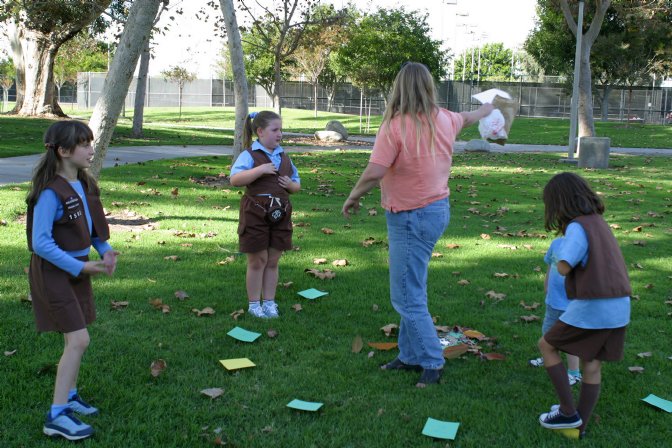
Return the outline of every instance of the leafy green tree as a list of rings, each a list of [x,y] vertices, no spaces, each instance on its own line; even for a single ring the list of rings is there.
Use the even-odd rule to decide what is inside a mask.
[[[60,102],[60,91],[65,82],[77,83],[77,72],[102,71],[107,71],[107,48],[108,44],[96,40],[87,33],[80,33],[74,38],[66,42],[61,48],[55,59],[53,71],[53,79],[58,92],[57,98]]]
[[[9,24],[13,55],[13,61],[16,68],[17,101],[14,111],[20,115],[48,115],[65,116],[54,95],[53,69],[54,59],[60,47],[83,29],[96,21],[110,4],[112,0],[85,0],[81,1],[59,0],[38,1],[4,0],[0,5],[0,21]]]
[[[8,101],[8,96],[9,90],[14,83],[15,69],[13,62],[10,58],[5,58],[0,61],[0,86],[3,92],[3,106],[0,111],[3,111]]]
[[[455,61],[455,79],[462,79],[464,74],[464,79],[497,80],[508,80],[512,77],[511,68],[512,50],[504,48],[503,43],[490,43],[482,46],[468,49],[459,56]]]
[[[437,80],[445,77],[449,52],[441,50],[441,42],[430,37],[430,28],[427,22],[428,15],[415,11],[408,12],[403,8],[389,10],[379,9],[373,13],[362,16],[355,26],[349,27],[348,39],[344,45],[338,49],[334,58],[334,68],[336,72],[347,75],[355,85],[364,89],[375,89],[387,95],[402,63],[409,61],[424,63]]]
[[[188,71],[185,67],[177,66],[172,66],[168,69],[163,71],[162,70],[161,75],[167,80],[177,83],[178,87],[179,120],[181,118],[182,96],[184,87],[188,81],[190,82],[196,79],[196,74]]]

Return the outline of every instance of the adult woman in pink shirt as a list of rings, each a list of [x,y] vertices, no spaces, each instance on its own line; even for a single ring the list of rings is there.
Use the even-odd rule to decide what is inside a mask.
[[[426,65],[411,62],[404,64],[396,77],[368,165],[343,205],[342,212],[347,217],[358,210],[361,197],[380,183],[382,198],[382,205],[386,210],[389,246],[390,291],[392,305],[401,317],[398,342],[400,355],[394,360],[380,367],[384,369],[422,371],[417,387],[439,383],[444,363],[442,349],[427,305],[427,278],[428,264],[435,244],[447,227],[450,215],[448,180],[451,167],[454,142],[461,129],[490,114],[493,109],[492,104],[485,104],[475,111],[456,113],[437,107],[434,81]]]

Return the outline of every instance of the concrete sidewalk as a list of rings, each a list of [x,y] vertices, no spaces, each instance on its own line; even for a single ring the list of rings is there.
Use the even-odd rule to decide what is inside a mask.
[[[104,163],[104,168],[153,160],[191,157],[232,155],[232,146],[206,145],[192,145],[190,146],[144,146],[112,147],[108,149]],[[33,168],[41,154],[34,155],[6,158],[0,158],[0,185],[25,182],[30,180]],[[498,153],[554,153],[567,154],[567,148],[563,146],[541,145],[508,144],[504,146],[490,144],[491,151]],[[611,148],[611,154],[618,154],[665,156],[672,157],[672,149],[632,148]],[[319,146],[284,147],[290,152],[327,151],[336,149],[367,150],[367,146],[350,146],[346,145],[325,147]],[[352,136],[350,141],[364,142],[372,144],[375,138],[367,136]],[[467,142],[456,142],[455,152],[463,152]]]

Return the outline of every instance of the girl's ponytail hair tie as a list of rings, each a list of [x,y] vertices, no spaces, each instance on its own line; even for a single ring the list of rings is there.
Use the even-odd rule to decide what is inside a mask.
[[[57,146],[53,143],[45,143],[45,150],[56,150]]]
[[[252,119],[256,118],[256,117],[258,114],[258,112],[254,111],[256,112],[253,112],[249,113],[249,117]]]

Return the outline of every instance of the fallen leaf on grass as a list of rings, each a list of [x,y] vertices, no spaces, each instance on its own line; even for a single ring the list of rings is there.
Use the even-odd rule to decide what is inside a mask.
[[[634,267],[638,269],[642,269],[642,270],[644,269],[643,265],[639,264],[641,263],[636,263],[632,265],[634,266],[632,267]]]
[[[170,311],[170,306],[166,304],[163,303],[162,299],[158,298],[154,299],[153,299],[149,302],[155,309],[160,310],[165,314],[169,313]]]
[[[480,235],[481,239],[486,240],[490,240],[491,238],[492,237],[488,234],[487,234],[484,233]]]
[[[650,352],[641,352],[643,353],[639,353],[636,355],[640,358],[651,357],[652,355],[652,353]]]
[[[313,264],[317,265],[326,264],[328,260],[325,258],[314,258],[313,260]]]
[[[279,333],[278,332],[277,330],[270,328],[272,329],[267,330],[267,335],[269,338],[273,338],[277,337]]]
[[[224,394],[224,390],[220,388],[207,388],[209,389],[204,389],[199,392],[204,395],[205,395],[214,400],[215,399],[223,395]]]
[[[113,310],[119,310],[124,308],[128,306],[130,302],[126,301],[111,301],[111,306]]]
[[[632,243],[634,244],[632,245],[639,246],[643,247],[647,245],[647,242],[643,240],[637,240]]]
[[[485,335],[478,331],[474,330],[466,330],[462,333],[466,336],[470,338],[476,339],[480,341],[485,339],[487,338]]]
[[[458,344],[460,345],[451,346],[444,349],[443,353],[444,359],[453,359],[458,357],[467,352],[470,348],[465,344]]]
[[[618,224],[610,224],[610,227],[613,229],[621,229],[621,226]]]
[[[374,351],[370,351],[367,355],[368,358],[372,358],[375,354],[375,352]]]
[[[205,316],[213,315],[215,314],[215,310],[210,307],[206,307],[201,310],[195,309],[197,308],[192,309],[192,312],[196,313],[198,317]]]
[[[272,432],[273,431],[273,427],[270,425],[268,425],[263,428],[262,427],[262,432],[267,434]]]
[[[376,209],[375,208],[372,208],[368,209],[368,215],[371,216],[376,216],[378,213]]]
[[[380,328],[385,333],[385,335],[389,337],[393,335],[398,329],[399,328],[397,324],[388,324]]]
[[[353,341],[352,344],[352,352],[355,353],[360,353],[363,347],[363,341],[361,336],[356,336]]]
[[[650,289],[654,288],[654,285],[652,284],[647,284],[643,287],[646,289]]]
[[[190,297],[188,293],[182,290],[178,290],[174,292],[176,298],[182,301]]]
[[[540,320],[540,317],[535,315],[529,315],[527,316],[520,316],[520,319],[527,323]]]
[[[500,273],[496,272],[493,274],[495,278],[508,278],[509,276],[509,274],[507,273]]]
[[[332,263],[333,266],[338,267],[346,266],[350,264],[347,259],[336,259],[338,260],[334,260]]]
[[[152,362],[150,367],[151,375],[156,378],[157,377],[164,371],[167,367],[166,361],[162,359],[159,359]]]
[[[279,284],[284,288],[287,289],[291,287],[293,284],[293,282],[291,281],[283,283]]]
[[[171,194],[173,198],[177,198],[177,197],[179,194],[179,188],[176,187],[171,190]]]
[[[541,272],[541,267],[539,266],[535,266],[533,269],[533,271],[537,272]]]
[[[431,257],[434,258],[442,258],[443,256],[443,254],[438,252],[432,252]]]
[[[166,256],[165,255],[164,260],[177,261],[180,259],[179,256],[175,255],[169,255],[171,256]]]
[[[9,357],[9,356],[13,356],[16,352],[17,354],[17,349],[13,349],[15,350],[5,351],[4,352],[4,356]]]
[[[506,294],[502,293],[498,293],[493,290],[490,290],[485,293],[485,296],[491,299],[499,301],[503,300],[506,298]]]
[[[369,247],[375,244],[382,244],[383,242],[382,240],[378,240],[372,237],[369,237],[362,241],[362,245],[365,247]]]
[[[518,248],[517,246],[508,244],[498,244],[497,247],[500,248],[512,250],[517,250]]]
[[[373,304],[372,306],[372,310],[373,312],[377,312],[379,310],[379,306],[377,304]]]
[[[445,325],[435,325],[435,329],[437,332],[446,333],[450,332],[452,329],[452,327]]]
[[[236,320],[245,313],[244,309],[238,309],[240,310],[236,310],[229,314],[234,320]]]
[[[445,245],[446,248],[451,249],[456,249],[460,248],[460,246],[459,244],[449,243]]]
[[[458,285],[465,286],[470,284],[469,280],[463,279],[457,282]]]
[[[645,370],[644,367],[638,366],[630,366],[632,367],[628,367],[628,369],[630,372],[637,373],[641,373]]]
[[[366,344],[372,348],[379,350],[388,351],[398,347],[398,343],[394,342],[370,342]]]
[[[293,308],[295,312],[298,312],[302,310],[302,305],[297,303],[292,306],[292,310]]]
[[[531,311],[529,310],[534,310],[541,306],[540,303],[536,302],[534,302],[530,305],[528,305],[523,301],[521,300],[519,304],[526,310]]]
[[[502,361],[506,359],[506,356],[502,354],[496,353],[483,353],[481,356],[487,360],[489,361],[496,360],[500,360]]]
[[[226,265],[234,262],[235,260],[235,256],[229,256],[222,260],[217,262],[218,265]]]
[[[335,233],[334,230],[326,227],[321,229],[321,232],[327,235],[330,235]]]
[[[323,270],[323,271],[316,269],[304,269],[307,274],[323,280],[326,279],[331,279],[335,278],[336,274],[332,271],[328,269]]]

